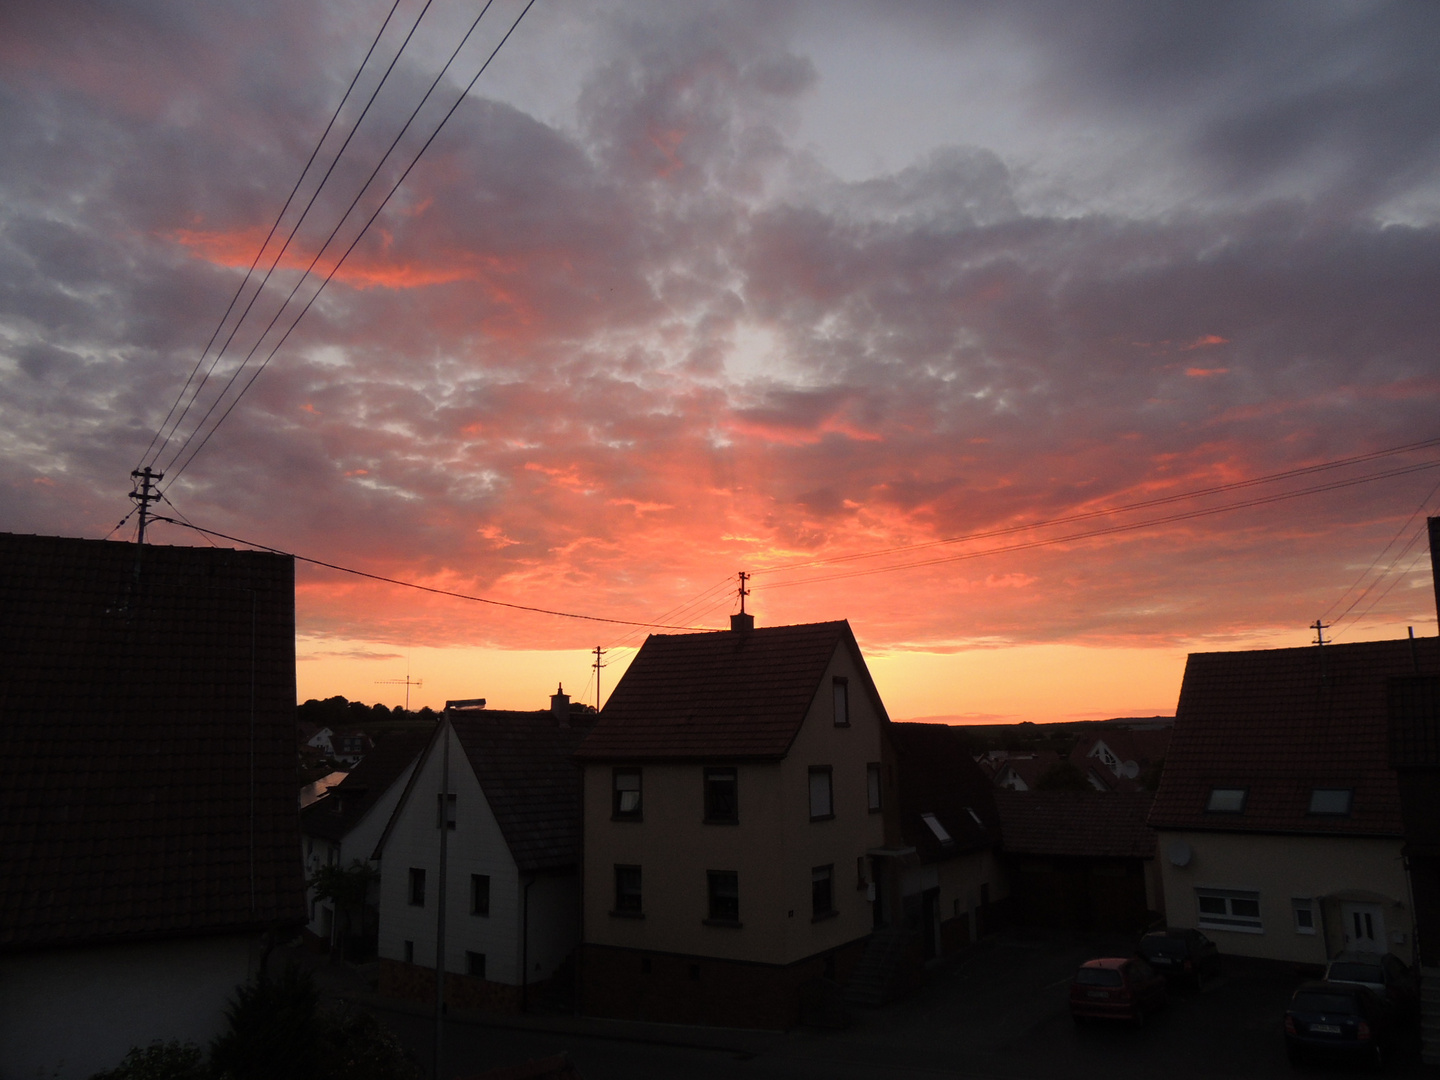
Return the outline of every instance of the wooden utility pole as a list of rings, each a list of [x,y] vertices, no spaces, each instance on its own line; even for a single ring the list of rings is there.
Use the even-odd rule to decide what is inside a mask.
[[[601,646],[596,646],[594,650],[595,660],[592,666],[595,670],[596,688],[597,697],[596,706],[597,714],[602,706],[602,702],[600,678],[600,672],[602,668],[608,666],[602,662],[602,656],[605,651]]]
[[[160,500],[160,494],[152,488],[155,483],[163,479],[163,474],[154,473],[148,465],[142,470],[133,470],[131,474],[132,478],[139,480],[138,490],[132,490],[129,496],[139,504],[139,519],[137,544],[143,545],[150,511],[150,503]]]

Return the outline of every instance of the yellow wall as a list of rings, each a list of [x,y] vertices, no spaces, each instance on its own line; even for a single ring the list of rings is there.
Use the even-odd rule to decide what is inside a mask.
[[[1325,927],[1320,925],[1323,897],[1370,901],[1381,904],[1390,951],[1409,961],[1413,927],[1399,839],[1371,839],[1163,831],[1160,835],[1159,852],[1168,924],[1193,927],[1200,924],[1195,889],[1199,887],[1257,890],[1260,894],[1262,933],[1202,928],[1224,952],[1302,963],[1323,964],[1327,959]],[[1297,933],[1291,898],[1312,898],[1315,902],[1316,934]],[[1177,842],[1188,844],[1192,853],[1188,866],[1176,867],[1170,853]],[[1339,940],[1332,924],[1330,939]]]

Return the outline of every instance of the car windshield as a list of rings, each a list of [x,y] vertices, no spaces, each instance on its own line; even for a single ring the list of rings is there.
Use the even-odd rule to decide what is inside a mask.
[[[1083,967],[1077,971],[1076,980],[1079,985],[1102,987],[1122,987],[1122,978],[1120,972],[1114,969]]]
[[[1374,964],[1361,962],[1337,962],[1331,964],[1327,977],[1331,980],[1382,984],[1384,980],[1382,969],[1378,963]]]
[[[1187,952],[1186,942],[1182,939],[1169,937],[1143,938],[1139,950],[1145,956],[1184,957]]]
[[[1354,997],[1344,994],[1328,993],[1321,991],[1301,991],[1296,994],[1291,1003],[1291,1010],[1304,1013],[1353,1013],[1357,1011]]]

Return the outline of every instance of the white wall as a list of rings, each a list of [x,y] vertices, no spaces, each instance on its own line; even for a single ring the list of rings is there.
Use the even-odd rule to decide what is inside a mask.
[[[520,942],[524,883],[484,793],[457,740],[451,733],[450,790],[456,794],[456,829],[449,833],[445,971],[465,974],[467,950],[485,954],[487,980],[517,986],[522,982]],[[414,941],[414,963],[434,967],[439,879],[439,832],[436,826],[437,795],[441,789],[441,745],[437,741],[424,764],[408,801],[400,810],[381,857],[379,956],[404,961],[404,941]],[[554,877],[541,875],[529,889],[530,984],[548,979],[578,943],[578,882],[573,875]],[[487,874],[490,878],[490,911],[488,917],[471,914],[471,874]],[[423,908],[408,904],[409,871],[412,866],[426,870],[426,901]]]
[[[189,1040],[204,1046],[225,1027],[224,1008],[238,986],[248,979],[253,940],[247,935],[23,954],[0,958],[0,1080],[84,1080],[95,1072],[114,1067],[134,1045],[144,1047],[154,1040]]]

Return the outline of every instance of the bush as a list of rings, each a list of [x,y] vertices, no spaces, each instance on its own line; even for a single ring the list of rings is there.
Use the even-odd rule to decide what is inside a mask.
[[[89,1080],[208,1080],[210,1073],[204,1062],[202,1050],[193,1043],[174,1041],[166,1043],[156,1041],[145,1048],[133,1047],[116,1068],[94,1074]]]
[[[310,975],[292,962],[278,979],[262,971],[254,982],[240,987],[226,1012],[229,1029],[213,1041],[211,1048],[211,1068],[226,1080],[316,1080],[324,1065],[319,1046],[319,994]]]

